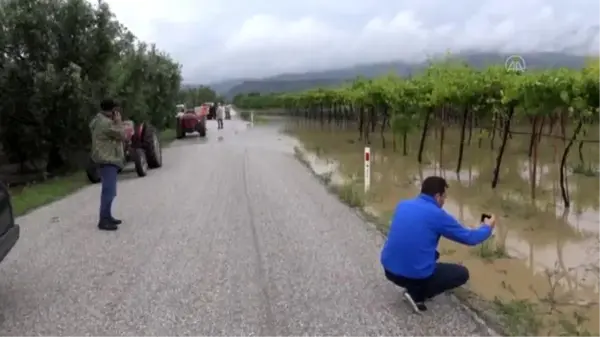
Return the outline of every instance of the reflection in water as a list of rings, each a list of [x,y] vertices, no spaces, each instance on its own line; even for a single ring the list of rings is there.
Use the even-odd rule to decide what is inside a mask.
[[[459,183],[467,187],[471,185],[475,179],[479,177],[479,172],[471,167],[471,166],[467,169],[463,169],[457,173],[453,170],[440,168],[439,167],[435,168],[425,167],[420,166],[419,169],[419,177],[425,177],[435,175],[443,176],[449,183],[454,181]]]
[[[433,148],[424,153],[424,164],[416,164],[414,151],[405,157],[388,149],[384,150],[372,145],[372,194],[376,196],[369,205],[381,214],[391,214],[398,200],[414,196],[424,178],[431,175],[439,175],[448,180],[450,187],[446,209],[467,225],[477,225],[481,212],[494,213],[500,218],[493,242],[512,258],[498,258],[493,261],[482,259],[477,249],[460,246],[450,242],[442,242],[443,249],[453,252],[443,258],[464,263],[472,270],[472,287],[487,298],[532,298],[548,304],[548,294],[561,299],[564,313],[580,308],[567,305],[593,304],[586,311],[589,317],[586,327],[591,331],[598,332],[598,305],[594,301],[598,298],[599,270],[598,258],[599,248],[599,181],[597,176],[574,175],[571,169],[568,184],[571,200],[571,209],[565,209],[560,194],[558,163],[554,158],[553,148],[541,146],[537,166],[535,190],[535,199],[531,198],[532,165],[527,155],[527,141],[519,143],[516,136],[511,142],[511,146],[505,154],[500,172],[500,183],[496,190],[490,189],[496,153],[471,145],[467,150],[461,172],[455,173],[456,148],[449,133],[448,142],[444,146],[444,163],[438,163],[440,156]],[[346,176],[362,176],[362,144],[349,143],[345,140],[354,137],[355,133],[325,133],[306,130],[297,134],[304,143],[318,144],[323,150],[323,155],[334,159],[339,163],[334,169],[341,169]],[[598,147],[588,146],[585,155],[588,162],[598,161]],[[497,282],[490,282],[490,277],[495,277]]]

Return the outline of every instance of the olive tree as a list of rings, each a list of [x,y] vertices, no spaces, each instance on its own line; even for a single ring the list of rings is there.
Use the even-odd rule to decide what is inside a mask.
[[[40,171],[54,172],[72,167],[74,154],[86,151],[89,146],[88,122],[98,109],[98,103],[101,98],[111,96],[123,103],[123,116],[138,122],[147,121],[159,128],[164,128],[173,114],[181,82],[181,67],[166,54],[160,51],[154,46],[138,41],[132,33],[116,20],[108,5],[101,1],[93,5],[85,0],[3,0],[0,4],[0,99],[0,141],[6,154],[13,161]]]

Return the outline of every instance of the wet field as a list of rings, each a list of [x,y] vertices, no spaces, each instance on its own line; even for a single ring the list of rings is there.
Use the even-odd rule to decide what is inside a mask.
[[[467,247],[445,240],[441,242],[442,260],[464,263],[471,272],[470,289],[481,297],[490,301],[495,309],[503,313],[504,323],[511,334],[556,334],[575,335],[598,334],[599,257],[599,181],[598,174],[599,148],[597,143],[575,144],[568,160],[567,186],[571,203],[570,208],[565,208],[562,200],[559,179],[559,166],[564,144],[562,139],[542,138],[539,144],[536,163],[528,156],[529,136],[514,134],[507,146],[500,172],[499,185],[493,190],[491,184],[498,145],[491,151],[488,137],[479,140],[476,135],[466,147],[461,170],[456,174],[459,134],[459,130],[446,129],[443,153],[439,150],[439,141],[432,131],[425,148],[423,164],[419,165],[416,161],[419,135],[410,136],[407,140],[408,155],[404,156],[400,139],[395,152],[392,147],[390,134],[386,134],[387,146],[383,150],[379,132],[371,137],[372,174],[371,189],[364,199],[364,205],[384,219],[389,219],[398,200],[414,196],[418,191],[421,181],[429,175],[440,175],[446,178],[450,186],[445,208],[467,226],[477,225],[481,212],[495,213],[499,218],[495,237],[479,247]],[[331,126],[288,123],[286,130],[300,140],[306,149],[318,157],[321,162],[337,170],[332,178],[342,184],[352,183],[362,191],[364,142],[360,141],[354,127],[344,130]],[[585,138],[598,140],[597,128],[593,127]]]

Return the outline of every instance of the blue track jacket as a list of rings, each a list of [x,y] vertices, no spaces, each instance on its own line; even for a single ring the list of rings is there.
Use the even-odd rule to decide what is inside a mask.
[[[381,253],[381,262],[384,268],[390,273],[408,278],[421,279],[431,276],[435,269],[437,248],[440,236],[470,246],[476,245],[488,239],[492,233],[492,228],[486,224],[476,229],[464,228],[455,218],[439,207],[434,198],[424,194],[422,194],[415,198],[399,202],[396,208],[388,234],[386,242]]]

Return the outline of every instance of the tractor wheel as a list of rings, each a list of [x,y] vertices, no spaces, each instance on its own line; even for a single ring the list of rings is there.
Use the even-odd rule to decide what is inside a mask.
[[[148,165],[148,167],[152,169],[162,167],[162,151],[158,133],[156,129],[150,125],[146,125],[143,135],[142,144],[142,148],[144,149]]]
[[[99,171],[98,166],[95,162],[90,159],[88,164],[86,168],[86,174],[89,181],[94,184],[100,182],[101,180],[100,172]]]
[[[181,139],[185,137],[185,133],[183,130],[181,123],[182,123],[181,119],[177,118],[176,121],[176,137],[177,139]]]
[[[196,126],[196,130],[199,134],[200,137],[206,137],[206,126],[205,122],[201,121],[202,122],[198,122],[198,123]]]
[[[133,159],[135,167],[135,170],[138,175],[138,176],[143,177],[147,175],[148,167],[148,163],[146,157],[145,151],[141,148],[137,148],[136,150],[135,148],[135,152],[133,155]]]

